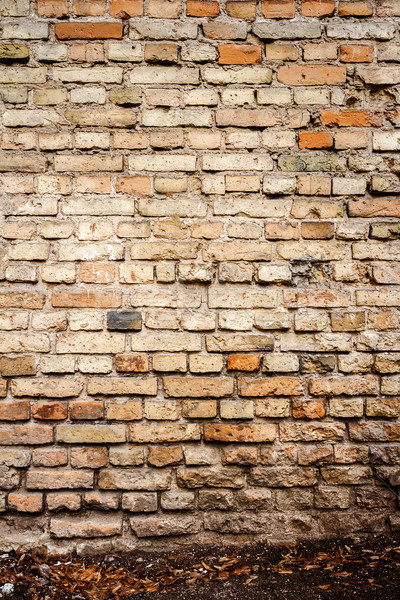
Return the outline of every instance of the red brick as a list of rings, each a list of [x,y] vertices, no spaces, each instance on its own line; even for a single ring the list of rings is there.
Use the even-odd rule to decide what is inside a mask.
[[[381,117],[372,111],[359,109],[343,109],[337,112],[329,110],[320,111],[320,120],[323,125],[343,127],[360,127],[381,126],[382,122]]]
[[[306,148],[311,149],[316,149],[331,148],[333,145],[333,137],[331,133],[327,132],[301,132],[299,135],[299,148],[302,149]]]
[[[361,63],[365,62],[370,63],[374,61],[374,46],[357,45],[340,45],[340,61],[347,63]]]
[[[149,369],[148,357],[145,355],[130,355],[116,354],[116,370],[120,372],[147,372]]]
[[[218,46],[219,56],[219,63],[227,65],[235,65],[256,64],[261,62],[261,47],[256,45],[234,44],[221,44]]]
[[[346,17],[346,16],[367,17],[373,15],[373,7],[371,2],[367,1],[359,1],[347,1],[339,2],[339,7],[338,12],[339,16]]]
[[[261,379],[238,378],[238,392],[240,396],[248,396],[252,397],[267,396],[284,396],[301,395],[304,390],[304,384],[302,379],[295,377],[265,377]]]
[[[262,13],[265,18],[293,18],[295,15],[295,5],[294,0],[262,0],[262,4],[261,7]]]
[[[10,493],[8,496],[8,509],[20,512],[24,512],[31,513],[40,512],[43,507],[43,501],[42,494],[25,492],[26,493]]]
[[[67,22],[63,23],[55,23],[55,32],[56,38],[68,40],[69,39],[121,39],[123,34],[123,24],[114,22],[89,23],[85,22]]]
[[[259,369],[261,359],[261,355],[241,354],[236,354],[228,357],[227,366],[228,371],[229,370],[254,371]]]
[[[0,421],[10,421],[25,420],[29,419],[30,409],[30,405],[29,401],[20,401],[22,402],[0,403]]]
[[[187,16],[200,17],[214,17],[219,15],[219,2],[215,1],[205,0],[187,0],[186,5],[186,12]]]
[[[48,17],[57,17],[57,18],[65,16],[68,14],[68,0],[37,0],[37,12],[39,16]]]
[[[278,81],[287,85],[297,86],[306,85],[334,85],[346,83],[346,67],[342,66],[322,65],[308,65],[306,66],[299,66],[281,67],[278,71],[277,77]]]
[[[143,0],[110,0],[110,8],[109,6],[110,15],[117,18],[128,19],[131,17],[143,16]]]
[[[70,403],[70,415],[71,419],[78,420],[90,420],[101,419],[104,414],[104,407],[102,402],[94,401],[78,401]]]
[[[54,291],[52,294],[52,307],[89,308],[116,308],[121,306],[121,293],[116,291],[111,290],[101,291],[93,290],[70,292],[66,290],[64,291]]]
[[[80,281],[86,283],[93,283],[106,284],[114,282],[115,272],[115,267],[113,264],[96,262],[94,263],[85,263],[81,265],[80,274]]]
[[[100,16],[105,14],[106,8],[106,0],[73,0],[72,8],[72,12],[74,15],[85,16]]]
[[[312,17],[323,17],[330,16],[334,13],[335,7],[335,0],[302,0],[301,11],[303,16]]]
[[[62,420],[67,418],[68,414],[68,410],[66,404],[59,402],[39,402],[32,406],[32,414],[33,418],[40,420]]]

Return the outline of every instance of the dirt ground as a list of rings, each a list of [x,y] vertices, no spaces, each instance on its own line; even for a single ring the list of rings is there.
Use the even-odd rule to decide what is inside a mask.
[[[346,540],[281,546],[253,545],[242,547],[191,547],[174,554],[135,553],[94,558],[84,558],[75,556],[49,557],[42,549],[34,553],[13,552],[0,555],[0,598],[8,600],[240,600],[349,600],[400,600],[400,535],[393,537],[371,537],[356,541]]]

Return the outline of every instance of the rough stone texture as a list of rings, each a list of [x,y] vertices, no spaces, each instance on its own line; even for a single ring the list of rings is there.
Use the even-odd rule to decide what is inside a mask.
[[[0,543],[65,548],[80,544],[83,538],[107,538],[115,549],[185,541],[217,539],[226,534],[276,540],[399,530],[399,514],[376,473],[391,486],[399,486],[400,434],[400,158],[400,13],[398,1],[243,0],[218,2],[117,0],[85,3],[84,15],[66,0],[0,0],[0,355],[0,499],[5,523]]]

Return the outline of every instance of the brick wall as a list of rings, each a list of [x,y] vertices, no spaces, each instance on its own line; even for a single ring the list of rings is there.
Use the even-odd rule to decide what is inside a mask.
[[[91,537],[90,546],[101,549],[158,543],[197,539],[287,539],[399,530],[396,491],[400,481],[400,332],[400,241],[400,87],[399,0],[273,0],[269,1],[123,0],[0,0],[1,193],[0,298],[0,477],[1,545],[48,543],[53,550]]]

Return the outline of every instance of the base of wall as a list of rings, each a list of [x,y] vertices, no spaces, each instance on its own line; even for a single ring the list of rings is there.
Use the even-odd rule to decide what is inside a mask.
[[[43,547],[51,554],[62,554],[74,551],[81,555],[105,554],[111,552],[127,552],[135,550],[152,551],[162,551],[194,545],[220,544],[222,540],[224,545],[241,545],[260,542],[271,544],[293,543],[305,540],[317,540],[337,538],[358,538],[371,535],[390,535],[400,531],[400,516],[398,512],[369,510],[352,512],[343,511],[309,512],[294,512],[280,513],[263,511],[256,513],[212,512],[200,515],[192,514],[165,514],[153,517],[129,517],[119,512],[114,514],[102,512],[82,514],[73,517],[61,513],[50,518],[46,516],[31,517],[11,516],[4,517],[0,523],[0,550],[6,552],[22,548],[27,551]],[[131,527],[136,527],[135,523],[140,523],[136,536]],[[179,535],[172,533],[185,530],[189,531]]]

